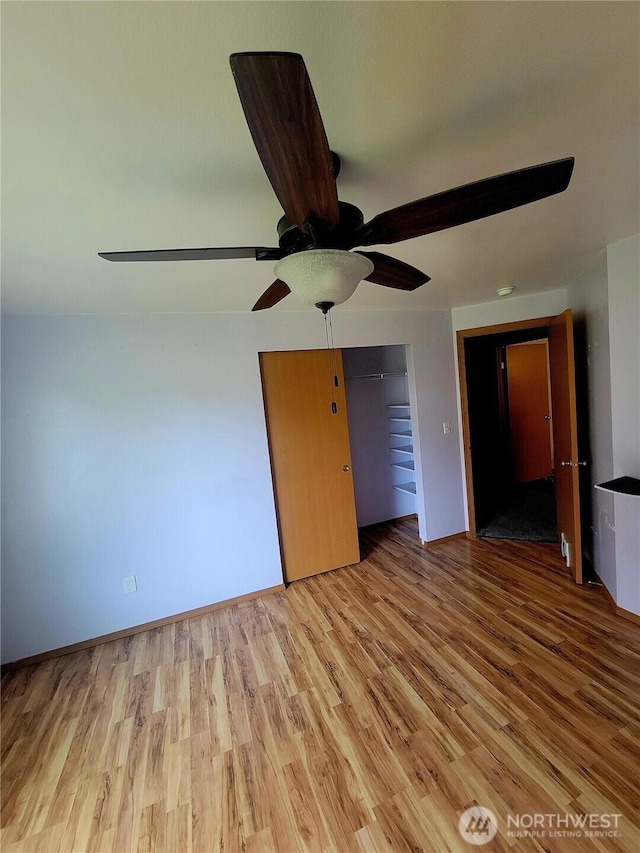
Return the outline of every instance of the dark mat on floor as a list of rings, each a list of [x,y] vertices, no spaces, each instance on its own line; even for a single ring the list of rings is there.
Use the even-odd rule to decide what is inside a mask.
[[[555,491],[553,482],[545,480],[538,480],[515,487],[513,491],[493,517],[476,532],[478,537],[547,542],[558,542],[556,514]]]

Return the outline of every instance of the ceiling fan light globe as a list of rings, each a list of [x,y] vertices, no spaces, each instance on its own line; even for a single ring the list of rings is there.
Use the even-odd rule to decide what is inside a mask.
[[[374,265],[369,259],[359,254],[337,249],[313,249],[286,256],[275,265],[274,270],[276,276],[287,284],[296,298],[305,305],[315,306],[320,302],[340,305],[352,296],[360,281],[373,271]]]

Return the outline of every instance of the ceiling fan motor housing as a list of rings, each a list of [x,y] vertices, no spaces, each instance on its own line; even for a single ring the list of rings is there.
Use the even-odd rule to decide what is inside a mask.
[[[354,205],[344,202],[339,202],[339,221],[333,229],[329,228],[321,221],[310,217],[305,224],[305,231],[301,231],[285,214],[279,221],[277,227],[280,247],[285,255],[317,248],[331,248],[348,250],[359,244],[355,233],[364,225],[364,217],[362,212]]]

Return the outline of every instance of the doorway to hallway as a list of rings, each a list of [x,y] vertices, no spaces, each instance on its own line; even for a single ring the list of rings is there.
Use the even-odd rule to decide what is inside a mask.
[[[553,488],[556,506],[556,536],[561,552],[577,583],[582,583],[582,561],[579,492],[579,472],[572,317],[569,310],[558,316],[457,332],[460,374],[461,404],[470,535],[478,536],[503,513],[505,502],[516,493],[526,524],[520,520],[520,535],[512,534],[509,538],[525,538],[533,514],[525,508],[533,501],[540,508],[551,503],[545,483]],[[542,401],[542,408],[536,416],[542,419],[543,428],[535,441],[530,435],[524,444],[524,454],[514,449],[514,439],[509,409],[509,390],[506,378],[506,348],[543,340],[548,348],[548,389],[542,389],[538,396]],[[530,451],[548,429],[548,422],[551,426],[552,446],[532,464]],[[542,480],[523,497],[516,486]],[[523,396],[528,403],[532,393],[525,389]],[[551,472],[548,463],[549,450],[551,454]]]

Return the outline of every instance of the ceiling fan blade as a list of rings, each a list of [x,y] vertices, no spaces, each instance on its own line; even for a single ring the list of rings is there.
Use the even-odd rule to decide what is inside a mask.
[[[287,284],[278,278],[261,296],[252,308],[252,311],[258,311],[272,307],[284,298],[291,292]]]
[[[279,260],[282,256],[282,252],[279,248],[257,247],[228,247],[224,248],[207,248],[171,249],[97,253],[101,257],[110,261],[120,262],[125,261],[175,261],[253,258],[257,260]]]
[[[277,197],[287,217],[303,231],[306,219],[319,220],[333,229],[339,218],[337,193],[331,155],[320,113],[303,59],[296,53],[232,53],[230,63],[246,119],[259,156]]]
[[[412,291],[429,281],[430,277],[407,263],[378,252],[357,252],[370,259],[374,264],[374,271],[364,279],[391,288],[408,291]]]
[[[573,171],[574,161],[572,157],[503,174],[472,183],[403,205],[378,215],[360,229],[358,245],[390,244],[435,232],[480,219],[521,206],[563,191],[567,188]]]

